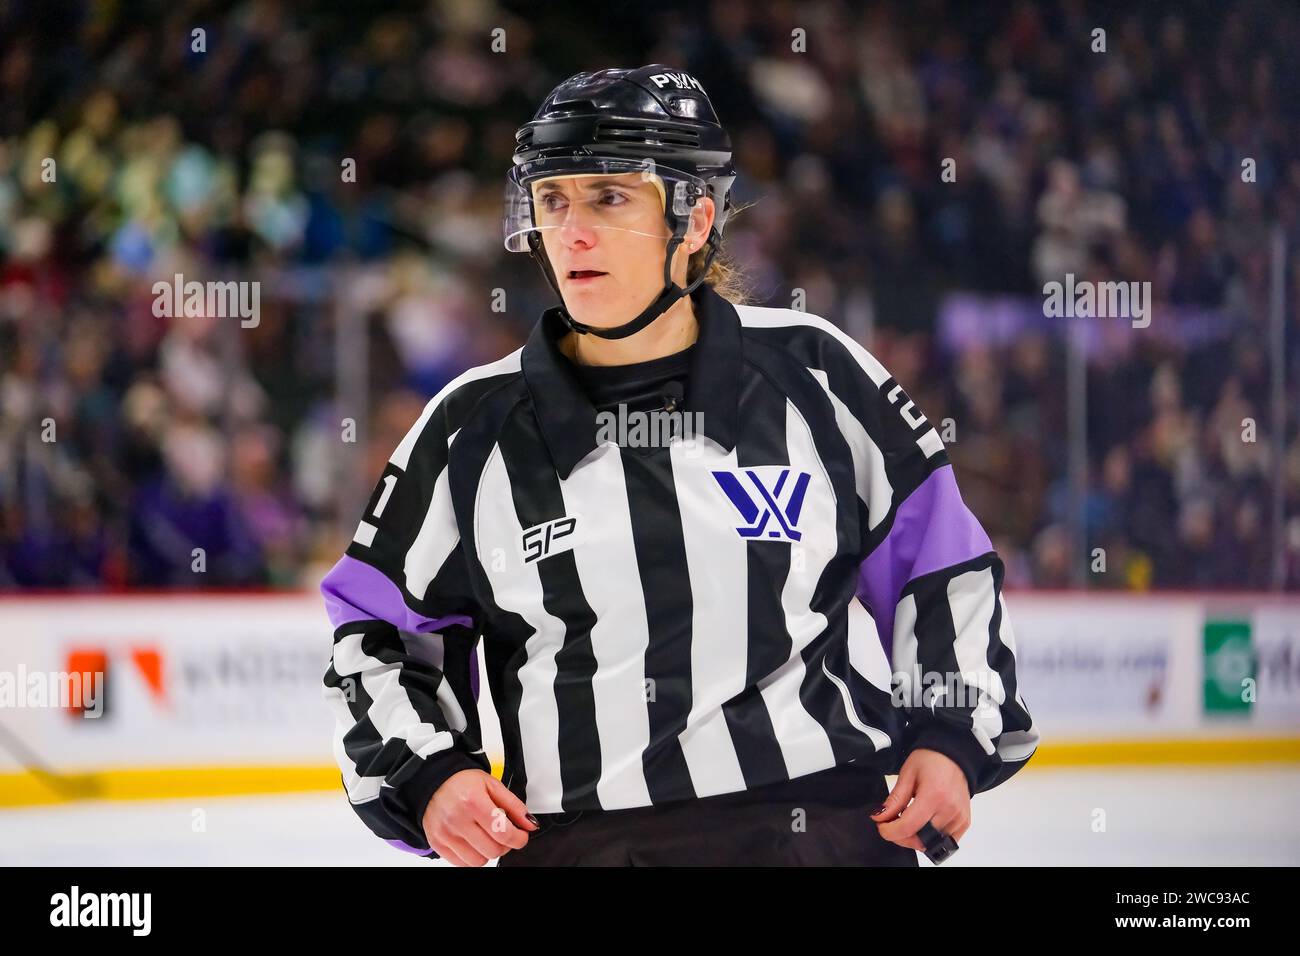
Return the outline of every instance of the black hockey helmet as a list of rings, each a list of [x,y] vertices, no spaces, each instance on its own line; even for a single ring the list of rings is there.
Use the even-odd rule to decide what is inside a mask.
[[[517,131],[514,165],[507,178],[504,218],[505,246],[511,251],[529,251],[563,304],[563,295],[544,253],[532,185],[539,180],[565,176],[637,173],[659,186],[664,198],[664,215],[671,234],[665,254],[663,291],[639,316],[616,328],[604,329],[577,322],[562,307],[561,312],[569,329],[608,338],[621,338],[641,330],[699,284],[715,254],[732,207],[731,190],[735,177],[730,141],[698,79],[659,63],[632,69],[612,69],[580,73],[564,81],[549,94],[532,120]],[[709,251],[699,277],[684,290],[671,280],[671,260],[688,227],[697,201],[706,194],[714,200],[715,216],[707,241]]]

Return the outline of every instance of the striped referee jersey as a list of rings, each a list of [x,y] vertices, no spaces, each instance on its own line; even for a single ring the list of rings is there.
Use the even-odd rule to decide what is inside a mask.
[[[596,411],[557,344],[566,331],[557,307],[544,312],[524,346],[499,361],[467,370],[429,401],[379,476],[348,550],[320,584],[335,633],[323,690],[335,716],[334,749],[350,804],[371,830],[397,848],[429,856],[420,819],[434,792],[450,775],[470,767],[490,772],[479,724],[478,645],[502,730],[504,783],[535,813],[624,809],[749,790],[849,764],[895,774],[910,751],[922,747],[945,753],[962,768],[972,794],[999,785],[1030,758],[1039,738],[1016,681],[1014,635],[1002,592],[1003,564],[959,493],[943,442],[903,389],[867,350],[823,318],[788,309],[734,305],[703,284],[691,295],[700,327],[682,397],[650,421]]]

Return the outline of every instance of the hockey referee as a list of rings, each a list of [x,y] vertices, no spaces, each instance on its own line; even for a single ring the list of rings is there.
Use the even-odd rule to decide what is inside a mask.
[[[828,321],[797,310],[740,305],[724,295],[733,276],[718,256],[735,177],[730,141],[697,79],[658,64],[575,75],[554,89],[518,136],[505,196],[505,245],[536,260],[562,303],[544,312],[521,350],[460,375],[431,400],[388,460],[345,553],[321,585],[335,633],[324,692],[336,718],[334,749],[351,806],[371,830],[396,848],[462,865],[838,864],[915,866],[930,836],[959,841],[969,825],[971,796],[1007,780],[1033,754],[1039,738],[1016,681],[1014,635],[1002,592],[1003,564],[959,494],[942,439],[874,356]],[[479,643],[505,746],[501,780],[483,752],[476,648]]]

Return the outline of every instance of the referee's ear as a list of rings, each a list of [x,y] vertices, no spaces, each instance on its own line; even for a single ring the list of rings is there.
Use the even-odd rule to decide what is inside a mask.
[[[530,832],[539,828],[535,820],[530,819],[531,815],[523,802],[499,780],[493,775],[489,775],[488,789],[493,802],[504,810],[512,822],[519,828]]]

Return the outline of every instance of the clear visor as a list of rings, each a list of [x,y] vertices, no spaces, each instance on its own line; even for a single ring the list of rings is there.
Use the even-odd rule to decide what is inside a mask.
[[[642,161],[583,156],[541,160],[515,166],[507,176],[504,201],[504,240],[507,251],[528,252],[530,233],[544,234],[547,230],[614,230],[661,239],[670,237],[666,216],[670,210],[681,222],[693,215],[704,216],[697,199],[707,194],[707,184],[696,176],[656,164],[650,158]]]

